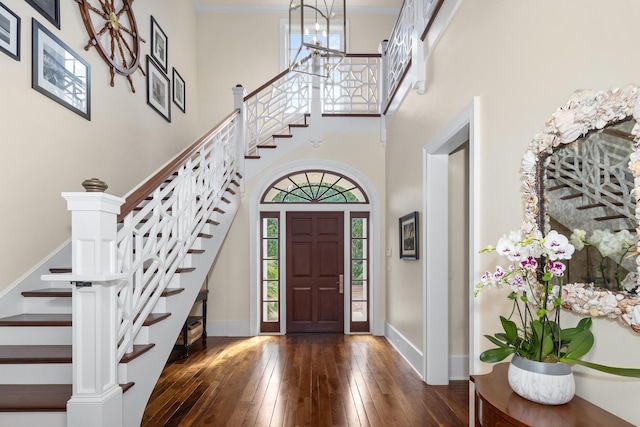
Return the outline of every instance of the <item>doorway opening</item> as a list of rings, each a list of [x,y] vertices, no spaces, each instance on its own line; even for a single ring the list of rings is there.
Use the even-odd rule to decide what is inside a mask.
[[[375,246],[379,247],[379,241],[374,228],[377,218],[370,200],[370,191],[364,189],[354,177],[334,169],[298,169],[282,174],[263,187],[255,214],[259,218],[257,232],[258,243],[256,277],[257,286],[252,288],[256,298],[256,333],[336,332],[353,333],[372,333],[378,335],[375,320],[380,315],[375,303],[379,290],[379,271],[372,271]]]
[[[423,304],[424,308],[423,325],[423,377],[429,385],[447,385],[450,378],[463,377],[476,371],[475,363],[479,346],[477,304],[473,299],[473,287],[478,277],[478,234],[479,230],[478,205],[479,183],[476,177],[478,165],[478,97],[474,99],[449,122],[425,145],[423,161],[424,169],[424,209],[426,218],[422,238],[426,245],[426,260],[423,267]],[[452,222],[449,212],[451,191],[466,191],[463,202],[466,215],[456,220],[457,227],[464,223],[466,230],[458,242],[459,249],[465,252],[464,256],[455,256],[449,251]],[[463,339],[467,341],[468,355],[458,355],[457,361],[452,357],[450,344],[452,337],[449,324],[443,328],[443,319],[453,322],[455,311],[467,310],[469,314],[463,321],[468,323],[468,330],[456,338],[457,346]],[[450,160],[455,159],[457,152],[469,157],[464,162],[466,170],[465,183],[457,185],[455,189],[449,189]],[[451,282],[450,277],[451,270],[459,267],[462,262],[466,264],[462,278],[458,278],[460,297],[466,300],[467,304],[458,304],[450,295]],[[461,373],[452,372],[457,363]]]

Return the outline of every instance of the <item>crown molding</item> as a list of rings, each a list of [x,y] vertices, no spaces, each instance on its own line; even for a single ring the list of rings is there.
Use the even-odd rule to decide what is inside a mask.
[[[195,9],[197,13],[212,13],[257,14],[269,13],[273,14],[288,14],[288,6],[284,5],[205,5],[201,4],[199,0],[192,0]],[[400,8],[392,7],[373,7],[357,6],[351,7],[347,6],[347,15],[392,15],[397,16],[400,12]]]

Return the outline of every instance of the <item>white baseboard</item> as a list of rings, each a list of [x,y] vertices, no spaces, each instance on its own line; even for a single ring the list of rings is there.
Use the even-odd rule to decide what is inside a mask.
[[[385,322],[385,337],[390,343],[409,364],[420,377],[420,378],[424,379],[421,372],[422,369],[423,353],[417,348],[392,326]]]
[[[251,336],[250,332],[249,321],[245,321],[207,321],[207,336],[219,336],[242,337],[247,337]]]
[[[469,380],[469,355],[449,355],[449,380]]]
[[[419,376],[424,380],[421,372],[423,360],[423,353],[410,342],[398,331],[392,326],[385,322],[385,337],[390,343],[410,365]],[[469,355],[449,355],[449,380],[469,380]]]

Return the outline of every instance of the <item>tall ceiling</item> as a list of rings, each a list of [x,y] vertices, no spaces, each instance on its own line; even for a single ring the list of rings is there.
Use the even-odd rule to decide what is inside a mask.
[[[194,2],[197,6],[206,7],[240,7],[255,6],[259,7],[270,6],[287,6],[290,0],[194,0]],[[362,7],[385,8],[391,7],[398,8],[402,5],[403,0],[346,0],[347,7]],[[333,0],[325,0],[328,2]]]

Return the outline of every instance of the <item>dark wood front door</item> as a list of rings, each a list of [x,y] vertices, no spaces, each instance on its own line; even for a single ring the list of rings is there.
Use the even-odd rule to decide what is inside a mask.
[[[344,260],[343,237],[343,212],[288,212],[287,217],[287,329],[287,333],[312,332],[344,332],[344,295],[339,284],[340,277],[343,273]]]

